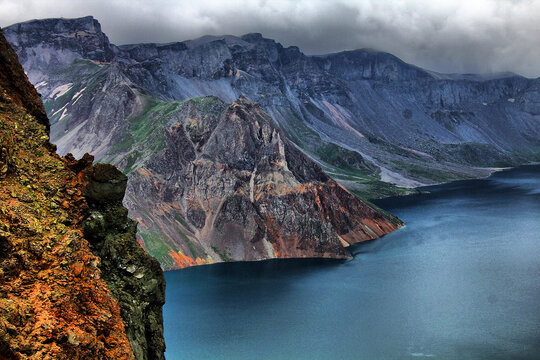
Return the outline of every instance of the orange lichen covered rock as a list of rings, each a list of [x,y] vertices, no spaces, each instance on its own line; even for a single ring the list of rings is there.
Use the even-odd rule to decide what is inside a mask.
[[[195,257],[197,258],[193,259],[190,257],[185,255],[181,252],[180,251],[176,252],[170,249],[169,254],[174,260],[176,264],[179,268],[184,268],[197,265],[203,265],[208,263],[206,260],[199,257]]]
[[[15,54],[0,33],[0,132],[2,172],[0,176],[0,359],[134,359],[122,320],[118,303],[113,297],[98,268],[100,261],[91,251],[88,242],[83,236],[81,223],[87,211],[87,205],[81,191],[77,174],[56,155],[49,141],[46,118],[36,91],[28,82]]]

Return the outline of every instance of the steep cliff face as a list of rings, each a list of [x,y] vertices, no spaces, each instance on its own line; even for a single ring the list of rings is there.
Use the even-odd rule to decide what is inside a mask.
[[[55,146],[49,143],[48,120],[36,90],[27,80],[15,54],[0,32],[0,246],[0,359],[163,359],[164,346],[162,337],[161,310],[164,282],[159,265],[139,248],[134,236],[135,227],[120,204],[126,182],[118,184],[114,176],[96,176],[104,166],[91,166],[92,158],[88,155],[78,162],[71,155],[61,159],[55,152]],[[86,227],[93,214],[110,214],[117,220],[116,227],[103,215],[101,238],[88,236]],[[109,200],[94,199],[95,188]],[[130,266],[137,266],[137,274],[129,273]],[[108,201],[116,201],[116,207],[110,207]],[[107,168],[106,174],[115,172]],[[130,304],[124,304],[129,298]]]
[[[394,218],[386,218],[333,181],[311,160],[286,139],[282,132],[260,106],[242,97],[229,106],[216,97],[203,97],[177,104],[175,110],[170,112],[166,125],[158,128],[148,135],[153,140],[149,145],[142,142],[130,142],[134,134],[128,129],[121,138],[133,145],[112,154],[122,166],[129,167],[128,195],[126,205],[141,224],[140,233],[144,245],[167,267],[183,267],[211,262],[296,257],[319,257],[342,258],[351,257],[345,247],[355,243],[375,238],[397,229],[401,222]],[[157,150],[154,143],[162,143]],[[134,153],[139,155],[132,161]]]
[[[102,32],[99,22],[91,17],[86,17],[74,22],[68,19],[59,19],[37,20],[15,25],[11,28],[19,35],[14,39],[9,39],[12,46],[17,49],[23,43],[28,50],[18,54],[20,62],[26,68],[31,68],[37,70],[28,77],[33,84],[40,76],[44,77],[49,75],[47,71],[41,73],[38,69],[54,68],[59,66],[71,64],[74,60],[82,58],[98,63],[104,63],[110,61],[114,55],[108,39]],[[4,29],[6,36],[11,31]],[[32,51],[36,48],[40,48],[39,52]]]
[[[122,204],[128,178],[112,165],[106,164],[97,164],[82,170],[81,176],[84,187],[83,193],[88,203],[88,214],[82,224],[84,236],[89,241],[92,252],[100,258],[100,268],[102,276],[120,306],[120,313],[125,325],[126,333],[136,359],[153,360],[164,360],[164,348],[162,308],[165,300],[165,282],[163,272],[158,261],[146,253],[136,239],[137,223],[128,217],[128,211]]]
[[[78,156],[92,150],[100,159],[114,143],[114,139],[124,126],[124,119],[143,114],[143,98],[150,95],[164,102],[183,100],[199,96],[214,95],[229,103],[242,95],[260,103],[293,142],[310,156],[318,160],[325,170],[345,185],[366,197],[375,197],[405,191],[392,185],[407,187],[488,175],[493,167],[516,165],[540,159],[540,105],[539,80],[508,74],[491,76],[438,74],[407,64],[391,55],[367,49],[320,56],[306,56],[296,47],[285,47],[258,34],[239,36],[207,36],[196,40],[167,44],[141,44],[118,46],[110,44],[92,17],[80,19],[42,20],[14,25],[7,29],[8,37],[22,57],[27,72],[45,98],[47,110],[52,119],[52,138],[58,143],[60,153],[75,151]]]

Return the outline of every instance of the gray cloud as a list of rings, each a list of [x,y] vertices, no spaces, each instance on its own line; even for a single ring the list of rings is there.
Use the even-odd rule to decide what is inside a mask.
[[[284,44],[299,46],[306,54],[319,54],[368,47],[392,53],[411,63],[441,72],[488,72],[511,71],[531,77],[540,77],[540,0],[429,0],[393,1],[371,0],[358,1],[348,0],[327,1],[317,0],[226,0],[222,1],[208,0],[187,1],[183,0],[97,0],[93,1],[73,0],[40,1],[36,0],[0,0],[0,27],[34,18],[95,16],[113,43],[118,44],[145,42],[167,42],[190,39],[209,34],[228,34],[239,35],[250,32],[259,32]]]

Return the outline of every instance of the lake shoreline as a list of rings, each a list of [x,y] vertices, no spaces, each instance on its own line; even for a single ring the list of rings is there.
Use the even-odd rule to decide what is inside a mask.
[[[441,186],[459,184],[465,182],[473,182],[488,179],[496,174],[507,171],[518,170],[524,168],[538,166],[540,165],[540,163],[531,163],[514,167],[496,168],[489,168],[494,170],[489,176],[471,179],[462,179],[414,188],[415,191],[407,194],[400,194],[374,199],[367,199],[369,205],[375,205],[375,207],[383,210],[383,212],[388,212],[387,210],[379,206],[378,202],[384,202],[383,200],[413,196],[418,196],[428,194],[431,192],[426,189]],[[279,258],[265,259],[221,262],[206,264],[200,264],[183,268],[171,269],[163,270],[166,272],[170,272],[179,271],[202,266],[215,266],[219,264],[242,263],[253,263],[269,261],[298,260],[307,259],[307,260],[318,259],[339,262],[345,262],[354,258],[354,254],[352,252],[350,257],[344,258],[322,257],[301,257]],[[347,249],[360,245],[373,242],[382,239],[390,234],[387,234],[377,238],[364,241],[350,245]],[[406,226],[405,221],[394,232],[399,230]]]

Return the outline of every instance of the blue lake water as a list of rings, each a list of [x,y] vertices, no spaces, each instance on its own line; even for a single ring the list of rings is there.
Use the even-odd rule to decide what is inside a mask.
[[[448,359],[540,359],[540,166],[530,166],[498,173],[486,180],[465,181],[426,188],[431,193],[377,201],[378,205],[394,213],[406,222],[407,226],[383,238],[353,247],[354,259],[346,261],[302,260],[276,260],[263,262],[219,264],[166,273],[167,291],[164,312],[167,359]]]

